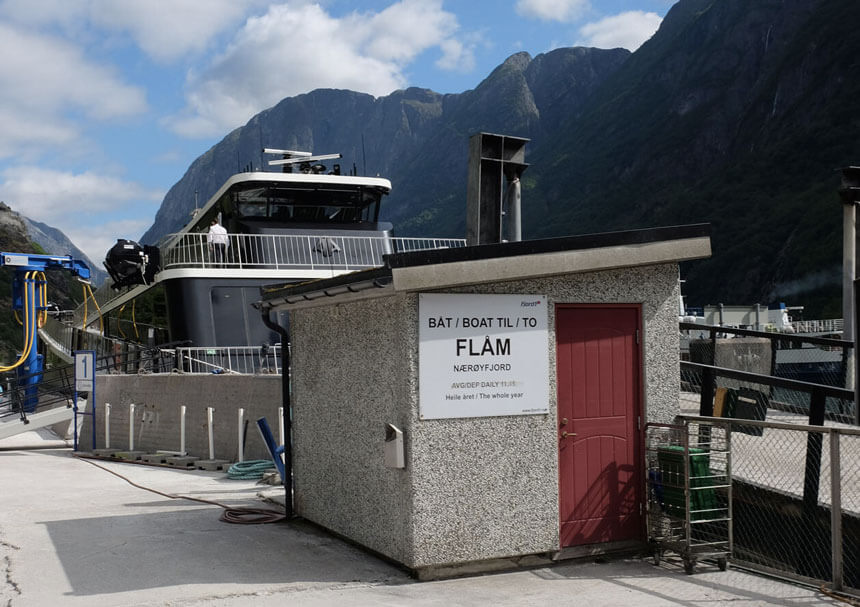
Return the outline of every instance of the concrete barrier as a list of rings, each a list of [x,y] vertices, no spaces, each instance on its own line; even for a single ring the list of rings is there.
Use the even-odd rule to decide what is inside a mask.
[[[189,454],[205,459],[209,457],[209,444],[206,408],[214,407],[214,441],[216,458],[236,461],[238,454],[238,409],[244,408],[246,424],[244,459],[269,459],[270,455],[257,430],[255,420],[260,417],[266,417],[273,429],[278,427],[278,409],[282,405],[281,376],[151,374],[147,375],[98,375],[96,381],[96,448],[104,448],[104,403],[111,403],[110,429],[111,433],[111,447],[120,450],[128,449],[129,433],[129,404],[135,404],[134,449],[148,451],[180,451],[180,406],[186,406],[186,449]],[[89,451],[92,445],[92,418],[86,415],[80,433],[80,450]]]

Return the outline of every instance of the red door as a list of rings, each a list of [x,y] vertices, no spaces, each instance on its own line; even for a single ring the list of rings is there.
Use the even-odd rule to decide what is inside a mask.
[[[639,306],[588,307],[558,306],[556,310],[557,335],[558,423],[560,486],[560,534],[562,547],[638,539],[642,537],[643,523],[640,507],[642,486],[638,422],[640,411],[640,360],[638,338],[641,310]]]

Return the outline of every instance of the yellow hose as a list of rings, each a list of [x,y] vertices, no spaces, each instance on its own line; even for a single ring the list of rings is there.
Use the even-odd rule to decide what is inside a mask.
[[[121,315],[124,309],[127,304],[123,304],[119,309],[117,315],[117,328],[122,338],[125,339],[126,337],[121,327]]]
[[[132,299],[132,318],[133,326],[135,334],[135,338],[139,340],[139,333],[136,325],[135,308],[136,299]]]
[[[33,345],[32,332],[30,326],[30,305],[29,292],[32,286],[33,292],[33,298],[35,301],[35,285],[30,282],[31,273],[35,276],[36,272],[27,272],[25,275],[25,281],[23,291],[23,309],[28,312],[25,316],[25,322],[22,323],[24,327],[24,346],[22,355],[17,362],[10,366],[0,367],[0,372],[5,372],[14,369],[22,364],[29,358]],[[34,322],[36,315],[33,311]]]
[[[38,284],[40,292],[40,307],[41,309],[38,314],[38,327],[42,328],[46,322],[47,318],[47,286],[46,275],[42,272],[38,272],[39,283]]]
[[[94,303],[99,314],[100,332],[103,336],[104,333],[103,318],[100,308],[91,288],[90,284],[85,284],[86,289],[89,293],[89,295],[92,299]]]
[[[83,315],[83,322],[82,327],[86,329],[87,323],[87,302],[88,298],[86,288],[86,283],[82,282],[83,302],[83,306],[84,310]]]

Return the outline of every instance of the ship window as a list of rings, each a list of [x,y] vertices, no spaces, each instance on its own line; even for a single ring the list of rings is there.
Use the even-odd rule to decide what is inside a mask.
[[[240,203],[238,205],[238,210],[241,217],[263,217],[267,216],[266,203]]]
[[[349,223],[364,221],[375,221],[383,192],[375,188],[368,188],[353,186],[336,187],[330,186],[321,187],[304,184],[288,187],[273,185],[265,187],[256,187],[233,192],[238,217],[267,218],[280,222]]]

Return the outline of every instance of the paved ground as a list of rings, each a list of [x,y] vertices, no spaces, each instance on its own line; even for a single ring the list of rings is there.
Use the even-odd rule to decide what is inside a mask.
[[[594,607],[608,605],[639,606],[781,605],[814,606],[839,604],[816,591],[735,570],[724,572],[708,568],[688,577],[676,560],[654,566],[649,559],[573,562],[538,569],[433,582],[417,582],[397,568],[302,522],[239,526],[218,521],[221,508],[184,500],[169,499],[140,489],[74,455],[59,441],[46,442],[44,434],[31,433],[0,442],[0,607],[85,606],[160,606],[407,605],[430,606],[573,604]],[[191,472],[126,464],[97,462],[139,484],[167,493],[189,495],[237,506],[264,506],[254,481],[231,481],[223,473]]]

